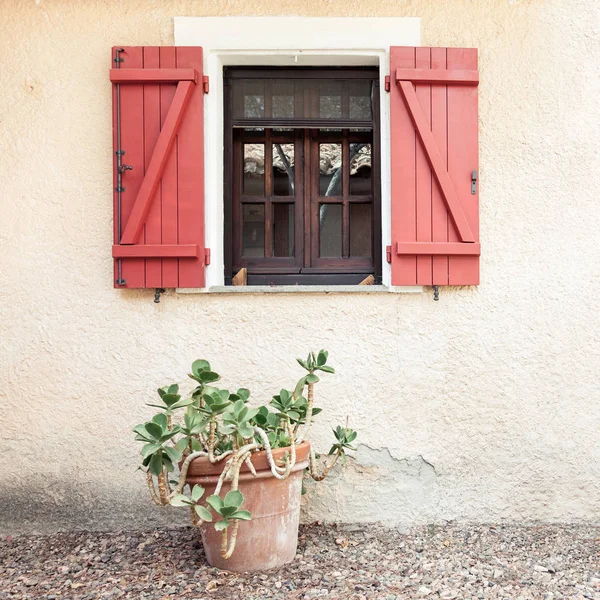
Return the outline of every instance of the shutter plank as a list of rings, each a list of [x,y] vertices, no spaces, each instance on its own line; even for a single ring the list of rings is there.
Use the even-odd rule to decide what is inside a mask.
[[[471,172],[478,169],[478,129],[477,114],[478,104],[476,87],[448,85],[448,170],[466,219],[475,239],[479,240],[479,218],[478,195],[471,195]],[[449,261],[449,285],[475,285],[479,283],[479,256],[450,256]],[[468,49],[448,48],[447,53],[448,69],[470,70],[477,69],[477,49]],[[453,241],[457,240],[456,232],[451,226],[449,240]]]
[[[131,165],[134,169],[123,172],[122,183],[125,190],[121,195],[121,210],[122,234],[130,217],[133,207],[144,177],[144,143],[143,100],[144,90],[142,84],[121,84],[120,88],[121,118],[121,145],[125,153],[123,157],[123,164]],[[138,288],[145,287],[145,259],[141,258],[122,259],[122,275],[126,282],[125,286],[115,287]],[[139,47],[126,47],[120,55],[123,59],[120,69],[143,68],[143,49]]]
[[[190,101],[184,124],[180,129],[177,142],[178,158],[177,170],[178,176],[178,243],[183,245],[193,243],[198,244],[201,248],[205,248],[204,203],[204,96],[202,88],[198,86]],[[179,260],[179,287],[205,287],[204,260],[193,261]],[[203,60],[202,47],[176,47],[177,68],[194,68],[201,78],[203,73]]]
[[[447,87],[443,85],[433,85],[431,89],[431,106],[432,134],[439,150],[444,165],[448,169],[447,158]],[[448,212],[438,184],[434,180],[432,190],[432,242],[448,242],[448,229],[449,225]],[[432,256],[432,285],[448,285],[448,256]],[[431,70],[446,70],[446,48],[431,48]]]
[[[170,153],[165,166],[161,182],[162,196],[162,214],[161,223],[163,244],[174,245],[178,244],[178,237],[177,224],[178,220],[177,183],[177,139],[173,149]],[[174,288],[179,287],[179,262],[177,258],[164,258],[162,262],[163,288]],[[163,126],[175,93],[176,85],[170,84],[160,85],[161,129]],[[175,69],[176,65],[176,52],[174,47],[161,47],[160,52],[160,68]],[[197,88],[196,93],[200,93]]]
[[[160,90],[158,85],[154,83],[144,85],[143,109],[144,123],[144,161],[145,175],[148,171],[161,129],[160,104]],[[144,243],[151,246],[161,244],[161,186],[158,185],[150,200],[150,205],[144,226]],[[162,280],[161,260],[157,258],[146,258],[146,287],[163,287]],[[159,47],[144,47],[144,70],[149,69],[157,70],[159,66]]]
[[[431,242],[432,216],[432,172],[423,144],[417,143],[416,148],[416,236],[418,242]],[[426,82],[422,83],[418,82],[414,86],[416,95],[426,120],[427,129],[431,129],[431,85]],[[432,285],[432,256],[417,256],[417,285]],[[430,47],[418,47],[415,53],[415,64],[417,69],[430,69]]]
[[[391,182],[391,227],[392,241],[416,242],[416,146],[417,140],[415,130],[404,104],[398,85],[392,85],[390,92],[391,118],[390,144],[392,177]],[[398,255],[394,253],[392,257],[392,285],[416,285],[416,256]],[[392,73],[396,67],[415,68],[415,49],[407,47],[391,47],[390,52]]]

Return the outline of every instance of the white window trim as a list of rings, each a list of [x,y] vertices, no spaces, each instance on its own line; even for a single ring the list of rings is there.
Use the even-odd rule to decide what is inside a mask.
[[[418,46],[420,42],[420,19],[412,17],[400,18],[226,17],[174,17],[175,46],[202,46],[204,50],[204,74],[210,78],[210,92],[205,98],[205,209],[206,247],[211,249],[211,263],[206,269],[206,287],[201,290],[177,290],[181,292],[229,292],[230,287],[224,287],[223,132],[223,67],[233,65],[286,66],[378,66],[380,74],[381,160],[382,273],[383,286],[373,286],[373,292],[380,291],[422,292],[421,286],[391,288],[391,268],[386,259],[385,247],[391,243],[390,142],[390,109],[389,94],[385,92],[385,76],[389,74],[389,46]],[[359,286],[345,286],[343,290],[333,286],[291,286],[277,291],[352,292]],[[263,289],[248,286],[244,291],[252,293],[263,293]]]

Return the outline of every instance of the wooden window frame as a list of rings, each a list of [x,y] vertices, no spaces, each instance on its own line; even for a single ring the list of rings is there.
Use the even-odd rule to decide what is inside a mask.
[[[245,267],[249,270],[247,285],[356,285],[372,274],[377,284],[381,283],[382,269],[381,167],[379,69],[375,67],[340,68],[330,67],[290,68],[276,67],[225,67],[224,72],[224,248],[225,285],[231,285],[233,276],[239,268]],[[295,150],[295,163],[302,162],[303,177],[295,177],[295,195],[303,198],[303,202],[295,201],[295,248],[293,257],[269,257],[265,252],[265,258],[241,258],[241,236],[234,236],[234,223],[240,219],[242,177],[240,145],[265,141],[265,184],[270,176],[272,155],[268,130],[293,127]],[[253,79],[326,79],[335,74],[338,79],[372,79],[372,120],[329,119],[325,121],[312,119],[233,119],[232,78]],[[318,164],[319,143],[342,143],[345,161],[351,140],[367,138],[371,144],[372,196],[351,198],[346,180],[342,198],[321,197],[317,195],[319,172],[309,168],[309,164]],[[331,258],[319,257],[319,244],[318,205],[323,202],[342,204],[343,208],[343,258]],[[371,257],[349,257],[349,215],[351,202],[368,202],[372,204]],[[265,204],[265,232],[270,229],[271,207],[274,202],[290,202],[290,197],[273,197],[257,201]],[[254,134],[243,129],[264,128],[264,132]],[[324,128],[342,130],[341,134],[322,131]],[[369,128],[368,132],[350,131]],[[265,249],[270,241],[265,239]],[[253,200],[244,197],[244,202]]]

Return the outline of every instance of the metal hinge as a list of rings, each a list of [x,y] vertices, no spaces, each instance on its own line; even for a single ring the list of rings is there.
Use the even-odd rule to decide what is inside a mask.
[[[211,259],[211,253],[210,249],[206,248],[205,247],[204,254],[204,265],[206,266],[210,265]]]
[[[203,87],[203,92],[206,94],[210,93],[209,92],[209,76],[205,75],[204,75],[202,79]]]
[[[391,245],[387,245],[389,246],[386,246],[386,259],[387,263],[391,263],[392,261],[392,249]]]
[[[471,181],[471,194],[474,195],[477,193],[477,170],[473,170],[472,172]]]
[[[390,92],[391,86],[390,80],[390,76],[385,76],[385,90],[386,92]]]

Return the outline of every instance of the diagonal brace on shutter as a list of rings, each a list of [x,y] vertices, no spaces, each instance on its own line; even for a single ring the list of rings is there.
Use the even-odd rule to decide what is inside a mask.
[[[170,152],[175,141],[177,133],[193,91],[194,82],[188,80],[179,82],[162,129],[160,133],[144,178],[120,240],[122,245],[134,244],[142,230],[153,198],[156,192],[169,157]]]
[[[461,242],[474,243],[475,239],[449,175],[434,138],[415,92],[413,85],[410,81],[400,80],[398,83],[409,114],[422,145],[434,176],[438,184],[449,213],[454,223]]]

